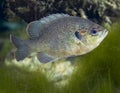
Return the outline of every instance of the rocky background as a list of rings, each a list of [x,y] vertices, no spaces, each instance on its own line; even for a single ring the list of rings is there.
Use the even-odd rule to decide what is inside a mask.
[[[116,17],[119,17],[120,15],[120,0],[9,0],[8,3],[8,8],[12,11],[18,16],[26,22],[30,22],[41,18],[54,13],[66,13],[71,15],[84,17],[99,23],[99,24],[103,22],[107,22],[111,24],[111,23],[115,21]]]

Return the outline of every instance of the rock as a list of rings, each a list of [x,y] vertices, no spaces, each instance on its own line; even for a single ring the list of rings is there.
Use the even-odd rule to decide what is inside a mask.
[[[15,13],[18,16],[22,19],[29,23],[30,22],[41,18],[46,16],[50,14],[57,13],[65,13],[76,16],[80,16],[86,18],[87,18],[96,22],[100,24],[105,22],[105,23],[110,21],[113,22],[120,16],[120,0],[101,0],[103,1],[95,0],[46,0],[48,1],[44,0],[10,0],[8,1],[9,5],[9,9]],[[106,20],[106,16],[110,19],[108,20],[107,18]],[[22,13],[21,11],[22,8]],[[31,11],[28,11],[29,10]]]

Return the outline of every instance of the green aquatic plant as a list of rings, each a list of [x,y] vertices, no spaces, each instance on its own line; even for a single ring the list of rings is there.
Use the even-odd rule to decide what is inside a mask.
[[[0,66],[0,93],[45,93],[120,93],[120,35],[120,29],[119,24],[120,22],[113,24],[112,27],[109,28],[109,34],[106,39],[102,42],[100,46],[90,53],[87,54],[83,56],[78,57],[76,60],[75,67],[76,67],[74,72],[72,76],[70,77],[69,78],[69,82],[68,84],[64,86],[60,86],[60,87],[53,84],[53,82],[49,81],[48,78],[46,78],[45,74],[39,71],[39,72],[36,71],[28,72],[23,69],[23,70],[18,68],[14,66],[9,66],[9,67],[2,64]]]

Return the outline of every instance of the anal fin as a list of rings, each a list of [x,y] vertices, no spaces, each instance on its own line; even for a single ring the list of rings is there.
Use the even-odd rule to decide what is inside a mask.
[[[41,52],[37,54],[37,57],[40,62],[43,63],[53,62],[54,61],[58,59],[54,57],[50,55],[49,55],[46,53]]]

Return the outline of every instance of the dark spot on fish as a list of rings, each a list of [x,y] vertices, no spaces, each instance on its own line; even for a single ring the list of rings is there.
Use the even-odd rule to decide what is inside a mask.
[[[77,31],[76,30],[75,35],[80,41],[82,39],[82,35]]]

